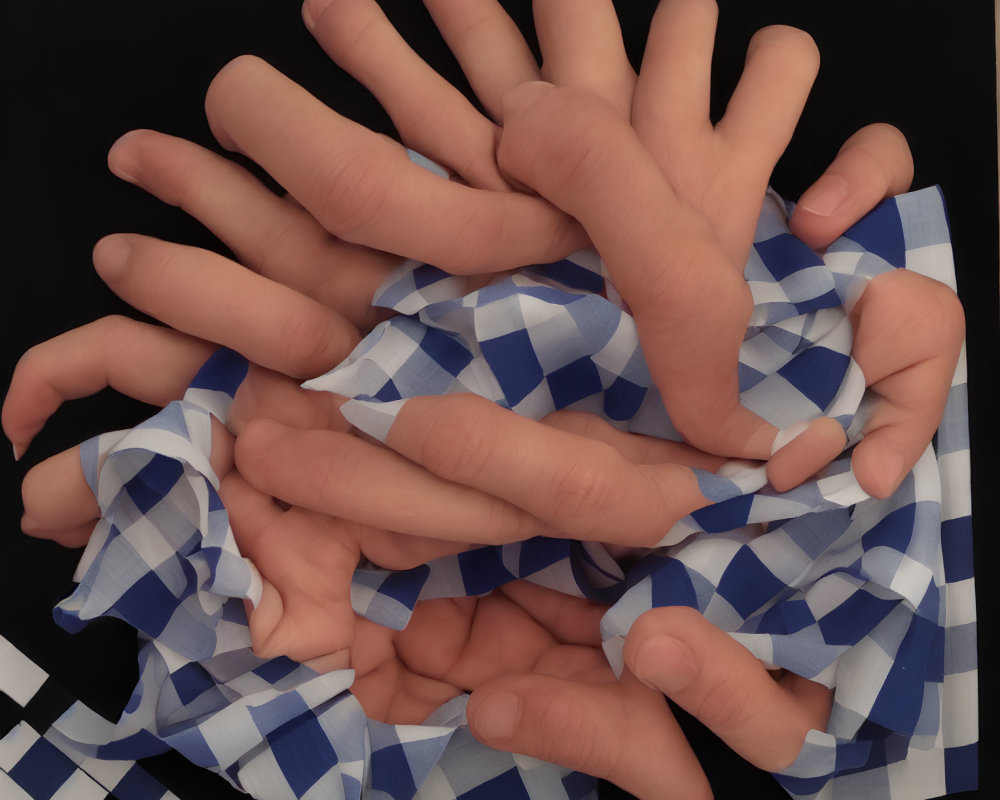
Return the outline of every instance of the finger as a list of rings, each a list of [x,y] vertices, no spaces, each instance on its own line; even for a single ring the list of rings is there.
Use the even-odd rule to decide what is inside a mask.
[[[534,57],[516,25],[496,0],[424,0],[424,4],[430,13],[437,27],[461,66],[465,75],[482,105],[495,122],[500,121],[501,99],[507,91],[523,82],[539,80],[540,73]]]
[[[828,169],[802,196],[790,220],[790,227],[793,233],[814,249],[825,248],[883,199],[907,191],[913,179],[913,161],[906,139],[900,131],[891,125],[879,123],[864,127],[847,140]]]
[[[597,647],[601,646],[600,621],[607,609],[605,605],[575,597],[525,581],[516,581],[500,587],[500,591],[512,600],[563,644]]]
[[[448,482],[474,488],[497,496],[548,524],[551,535],[650,547],[661,541],[675,522],[707,502],[691,469],[671,464],[633,465],[609,445],[539,424],[473,395],[410,398],[399,412],[386,440],[398,452]]]
[[[399,261],[397,257],[336,240],[302,208],[277,196],[242,167],[191,142],[153,131],[139,130],[123,135],[112,147],[107,158],[114,174],[147,190],[165,202],[178,206],[204,224],[232,249],[241,264],[313,298],[341,314],[357,326],[372,326],[371,298],[388,273]]]
[[[810,729],[824,730],[831,707],[831,692],[826,688],[796,676],[777,682],[751,653],[727,634],[711,624],[695,610],[685,607],[662,607],[647,611],[633,625],[626,639],[624,654],[626,665],[639,678],[662,692],[712,730],[738,754],[760,768],[773,772],[783,770],[795,760]]]
[[[870,282],[851,313],[855,334],[853,353],[876,397],[863,432],[864,437],[854,450],[852,465],[861,486],[872,496],[883,498],[892,494],[925,451],[941,420],[964,337],[964,315],[958,298],[950,288],[925,276],[900,269],[877,277]]]
[[[258,490],[297,506],[397,532],[463,542],[492,543],[530,538],[544,527],[536,518],[491,495],[444,481],[397,454],[348,435],[325,431],[301,431],[283,427],[274,421],[259,419],[245,428],[237,441],[236,455],[239,472]],[[385,486],[393,487],[393,503],[385,503]]]
[[[344,358],[358,341],[358,330],[333,311],[285,286],[258,275],[215,253],[133,234],[120,234],[104,237],[94,248],[94,264],[103,280],[123,299],[174,328],[235,349],[252,361],[292,376],[315,376],[327,370]]]
[[[398,144],[336,114],[261,60],[247,56],[236,59],[220,72],[209,89],[206,105],[213,131],[225,146],[238,149],[259,163],[333,234],[347,240],[436,265],[455,274],[469,274],[557,260],[586,242],[579,225],[538,198],[511,192],[490,192],[448,181],[412,163]]]
[[[649,465],[666,462],[716,472],[725,464],[725,459],[702,452],[682,442],[675,442],[648,436],[629,433],[616,428],[594,414],[564,410],[551,413],[541,420],[545,424],[587,438],[601,441],[613,447],[631,463]]]
[[[719,9],[713,0],[663,0],[658,6],[652,20],[642,64],[636,85],[632,114],[632,122],[640,138],[654,154],[661,153],[674,141],[680,149],[696,138],[711,134],[710,105],[712,56]]]
[[[496,167],[494,154],[496,126],[478,112],[458,90],[429,67],[404,41],[374,0],[332,0],[314,21],[312,32],[329,56],[370,90],[389,114],[403,141],[411,148],[449,167],[471,185],[496,191],[510,190]]]
[[[755,182],[763,189],[777,160],[787,147],[819,68],[819,52],[812,38],[802,30],[776,25],[759,30],[751,39],[742,76],[728,103],[725,114],[715,129],[733,152],[739,154],[741,167],[756,175]]]
[[[80,459],[80,448],[77,446],[46,459],[28,471],[22,484],[22,497],[25,511],[21,527],[28,535],[71,541],[65,546],[81,546],[85,544],[100,514],[94,494],[84,477]]]
[[[108,316],[34,346],[23,355],[16,365],[2,411],[3,429],[19,457],[46,421],[64,401],[92,395],[107,387],[144,402],[161,406],[181,397],[193,376],[216,347],[167,328],[147,324],[119,316]]]
[[[570,4],[559,0],[534,0],[533,10],[536,29],[543,58],[542,74],[545,80],[560,86],[572,86],[593,92],[615,107],[623,119],[629,119],[636,76],[627,57],[616,12],[610,0],[579,0]]]
[[[350,601],[350,582],[360,554],[356,528],[338,520],[296,508],[280,509],[270,497],[256,491],[235,472],[230,472],[221,483],[220,492],[239,548],[257,567],[264,579],[264,590],[260,602],[250,615],[249,624],[255,654],[263,658],[272,658],[282,654],[300,662],[350,647],[354,636],[354,615]]]
[[[616,287],[633,312],[647,362],[675,426],[688,442],[710,453],[765,460],[778,430],[740,405],[736,364],[753,302],[741,273],[721,249],[709,223],[691,207],[681,204],[632,130],[607,106],[577,91],[530,83],[508,94],[505,103],[505,124],[498,151],[501,167],[580,220],[607,265]]]
[[[700,766],[663,697],[649,690],[627,673],[620,684],[588,684],[550,674],[507,675],[487,682],[472,693],[466,711],[473,736],[490,747],[528,755],[608,780],[639,797],[674,798],[711,798],[711,792]]]

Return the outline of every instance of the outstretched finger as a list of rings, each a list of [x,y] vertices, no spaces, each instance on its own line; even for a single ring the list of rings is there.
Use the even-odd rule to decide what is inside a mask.
[[[765,186],[775,164],[788,145],[819,69],[819,52],[812,38],[805,32],[791,27],[775,25],[759,30],[750,41],[743,73],[729,101],[725,114],[715,128],[739,159],[739,164],[751,174],[754,185]]]
[[[878,276],[870,282],[850,314],[855,330],[853,356],[861,367],[874,398],[863,432],[864,437],[854,450],[852,466],[862,488],[874,497],[885,498],[893,492],[924,452],[940,422],[949,394],[964,335],[964,316],[960,302],[952,289],[923,275],[900,269]]]
[[[793,233],[814,249],[823,249],[843,233],[883,199],[907,191],[913,179],[913,159],[904,135],[895,127],[881,122],[863,127],[847,140],[823,175],[802,195],[790,220],[790,227]]]
[[[473,274],[556,260],[585,245],[586,237],[575,221],[539,198],[519,193],[482,190],[447,180],[411,162],[400,144],[376,134],[334,112],[261,60],[246,55],[231,62],[217,75],[209,89],[206,105],[211,127],[224,146],[243,152],[262,166],[331,233],[346,240],[431,263],[454,274]]]
[[[612,681],[594,682],[594,670],[602,667],[594,661],[604,659],[600,651],[587,648],[560,648],[570,652],[554,653],[562,664],[542,666],[550,674],[506,675],[488,681],[473,691],[466,711],[473,736],[493,748],[525,754],[606,779],[639,797],[698,800],[712,797],[708,783],[694,754],[662,695],[655,693],[626,672],[619,683]],[[586,661],[591,668],[584,677],[579,670],[586,665],[573,662]],[[602,668],[611,677],[605,661]]]
[[[102,238],[94,248],[94,264],[102,279],[125,301],[177,329],[232,348],[254,362],[292,376],[310,376],[320,374],[340,361],[358,343],[358,330],[334,311],[288,287],[262,277],[213,252],[133,234],[113,234]]]
[[[696,474],[687,467],[669,463],[633,464],[611,445],[534,422],[477,396],[460,394],[442,397],[419,397],[408,400],[399,412],[386,440],[390,447],[451,484],[470,487],[500,498],[547,524],[550,535],[641,546],[658,545],[678,520],[708,503],[699,486]]]
[[[494,122],[500,121],[502,95],[521,83],[540,79],[540,73],[534,57],[513,20],[496,0],[424,0],[424,4],[431,15],[435,24],[458,61],[477,97]]]
[[[455,87],[439,75],[415,53],[399,34],[374,0],[331,0],[317,17],[313,18],[308,4],[303,6],[304,16],[313,34],[331,58],[370,90],[390,116],[404,143],[456,172],[470,185],[497,191],[510,190],[497,169],[494,154],[496,126],[477,111]]]
[[[139,130],[123,135],[112,147],[108,155],[110,169],[118,176],[145,189],[167,203],[178,206],[204,224],[234,251],[239,262],[264,276],[288,286],[332,308],[359,327],[372,327],[371,298],[390,270],[400,262],[398,257],[343,242],[332,236],[301,207],[274,194],[244,168],[189,141],[153,131]]]
[[[108,316],[34,346],[22,356],[15,368],[2,410],[3,429],[19,458],[48,419],[64,401],[88,396],[109,387],[141,401],[161,406],[181,397],[193,376],[215,348],[210,344],[170,329],[136,321],[122,316]]]
[[[831,691],[825,687],[791,674],[782,674],[777,681],[748,650],[709,622],[696,610],[685,607],[661,607],[645,612],[633,625],[626,639],[624,654],[626,666],[648,685],[654,686],[712,730],[738,754],[758,767],[770,771],[781,771],[795,761],[809,730],[825,730],[831,706]]]
[[[672,156],[676,157],[697,138],[709,134],[712,126],[710,118],[711,67],[718,13],[718,8],[714,0],[663,0],[658,6],[652,20],[641,67],[635,89],[632,122],[640,138],[663,163]]]
[[[570,4],[559,0],[536,0],[533,4],[534,19],[543,58],[542,73],[545,80],[560,86],[570,86],[592,91],[615,107],[623,119],[629,119],[636,76],[627,57],[615,8],[609,0],[578,0]]]

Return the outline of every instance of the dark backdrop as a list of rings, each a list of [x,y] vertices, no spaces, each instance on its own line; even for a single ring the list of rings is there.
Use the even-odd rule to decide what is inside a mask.
[[[180,213],[111,176],[105,165],[105,153],[118,134],[146,126],[214,145],[201,109],[205,90],[216,70],[242,52],[262,56],[332,106],[376,129],[392,132],[387,118],[363,89],[330,63],[301,25],[297,0],[64,0],[2,0],[0,38],[3,126],[2,302],[3,347],[0,377],[6,382],[20,353],[32,344],[107,313],[128,311],[95,276],[89,250],[101,234],[131,230],[191,244],[221,248],[214,238]],[[779,22],[803,27],[817,39],[824,62],[797,136],[773,179],[785,195],[797,197],[856,128],[873,121],[891,121],[908,135],[916,160],[916,186],[940,183],[949,204],[960,291],[968,315],[975,525],[981,642],[989,642],[997,621],[990,569],[997,563],[992,498],[997,475],[991,459],[999,442],[985,387],[997,362],[997,193],[993,6],[986,0],[757,0],[723,0],[717,54],[715,114],[737,79],[749,36],[762,25]],[[1,455],[0,631],[79,697],[109,717],[116,718],[133,684],[134,635],[123,625],[101,620],[72,637],[53,625],[49,608],[71,590],[70,578],[78,554],[19,534],[19,480],[30,465],[93,434],[138,423],[151,409],[107,393],[68,405],[49,423],[20,464]],[[768,776],[755,773],[692,728],[719,798],[785,796]],[[383,4],[422,54],[447,77],[467,89],[459,71],[417,0],[395,0]],[[240,796],[215,778],[171,755],[146,762],[146,767],[182,798]],[[638,59],[654,0],[618,3],[632,56]],[[996,795],[995,737],[988,726],[982,737],[982,798]],[[507,3],[522,27],[530,28],[530,2]],[[996,707],[996,687],[986,679],[981,686],[982,708]],[[992,675],[997,659],[981,646],[981,675]]]

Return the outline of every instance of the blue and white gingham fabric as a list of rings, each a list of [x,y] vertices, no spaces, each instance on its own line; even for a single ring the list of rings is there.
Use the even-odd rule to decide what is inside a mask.
[[[599,545],[544,538],[463,553],[405,573],[359,569],[351,592],[355,611],[400,628],[418,598],[479,594],[518,577],[612,603],[602,627],[608,658],[620,666],[622,638],[635,618],[649,607],[676,604],[694,606],[763,660],[834,687],[836,704],[827,731],[811,733],[799,758],[779,779],[795,796],[829,798],[865,796],[912,800],[973,788],[976,780],[976,661],[964,365],[962,360],[937,440],[895,495],[885,501],[869,500],[855,483],[847,454],[811,483],[781,495],[766,487],[762,469],[739,466],[700,477],[706,494],[719,502],[678,523],[655,552],[624,572]],[[83,449],[84,464],[104,516],[82,558],[77,592],[61,605],[57,617],[67,627],[108,613],[126,619],[141,631],[140,681],[121,720],[113,725],[76,706],[53,725],[65,748],[86,757],[132,759],[172,747],[259,798],[524,796],[541,800],[588,797],[595,786],[586,776],[481,747],[462,726],[464,697],[452,701],[421,726],[395,726],[369,721],[348,690],[354,675],[348,669],[321,675],[283,658],[263,662],[251,653],[242,600],[259,597],[259,577],[237,551],[209,464],[210,412],[222,419],[247,365],[224,351],[206,365],[186,397],[131,433],[107,435]],[[344,408],[357,426],[382,437],[406,396],[472,390],[534,417],[563,406],[591,410],[636,433],[675,436],[642,361],[634,330],[592,253],[525,271],[467,297],[458,296],[457,282],[430,267],[410,264],[384,286],[379,299],[404,313],[372,332],[342,368],[308,385],[357,397]],[[819,258],[787,233],[785,206],[773,195],[767,201],[746,273],[757,305],[740,358],[743,403],[780,427],[822,414],[836,416],[855,442],[863,414],[864,377],[850,358],[850,328],[841,306],[866,278],[903,266],[953,284],[950,248],[941,196],[933,188],[887,201]]]

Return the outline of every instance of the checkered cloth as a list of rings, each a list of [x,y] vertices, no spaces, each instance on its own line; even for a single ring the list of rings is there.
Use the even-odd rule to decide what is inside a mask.
[[[612,603],[602,627],[609,660],[620,667],[622,638],[638,614],[653,606],[683,604],[695,607],[766,661],[835,687],[835,707],[827,731],[811,733],[797,762],[778,779],[796,796],[922,798],[973,787],[976,777],[976,671],[964,368],[960,368],[937,440],[892,499],[877,502],[862,495],[843,457],[815,481],[782,495],[769,490],[759,467],[700,474],[705,493],[719,502],[680,522],[657,551],[626,572],[599,546],[546,538],[463,553],[408,572],[358,570],[351,593],[355,611],[400,628],[418,598],[479,594],[518,577]],[[367,720],[348,689],[354,676],[348,669],[323,675],[286,659],[259,660],[251,653],[242,600],[259,598],[259,577],[236,549],[207,456],[211,442],[209,413],[223,419],[247,365],[224,350],[207,364],[186,396],[134,431],[102,437],[83,448],[84,466],[104,514],[80,564],[78,589],[56,614],[70,628],[101,614],[119,616],[140,630],[140,680],[122,718],[113,724],[75,705],[50,728],[63,750],[84,758],[134,759],[172,747],[257,797],[582,798],[594,793],[593,780],[557,767],[483,748],[463,728],[464,697],[451,701],[422,725],[394,726]],[[346,408],[358,426],[383,436],[405,396],[470,389],[535,417],[557,407],[587,408],[637,433],[675,436],[641,359],[634,331],[592,253],[569,260],[528,270],[465,298],[456,295],[455,282],[430,267],[409,264],[379,295],[405,313],[374,332],[339,371],[310,385],[357,396]],[[946,223],[939,193],[929,189],[885,203],[819,259],[787,233],[785,205],[770,196],[746,272],[757,306],[740,360],[744,404],[779,426],[825,413],[839,418],[855,442],[863,413],[863,379],[850,357],[850,330],[840,306],[866,278],[902,266],[953,282]]]

